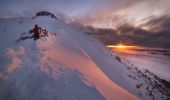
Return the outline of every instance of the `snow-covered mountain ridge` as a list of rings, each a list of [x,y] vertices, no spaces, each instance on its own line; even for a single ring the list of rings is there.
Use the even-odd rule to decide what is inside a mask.
[[[78,30],[74,27],[67,24],[59,20],[54,19],[47,16],[41,16],[31,19],[33,18],[0,19],[0,38],[1,36],[0,43],[0,67],[0,99],[5,100],[47,100],[54,100],[58,99],[71,100],[102,100],[104,99],[111,100],[115,99],[120,100],[134,100],[139,99],[135,94],[136,89],[128,78],[126,70],[121,63],[116,60],[113,56],[117,54],[112,53],[103,45],[95,39],[91,38]],[[51,36],[35,41],[30,39],[16,43],[16,41],[19,37],[21,33],[26,32],[33,28],[34,24],[37,24],[43,28],[47,29],[50,32],[56,33],[58,35],[56,36],[49,35]]]

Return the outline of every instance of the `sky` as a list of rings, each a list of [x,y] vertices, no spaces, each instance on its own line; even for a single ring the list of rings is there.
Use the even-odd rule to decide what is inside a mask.
[[[134,43],[139,43],[143,42],[143,43],[151,45],[156,44],[160,46],[167,47],[170,44],[170,42],[168,38],[170,38],[170,9],[169,4],[170,6],[170,0],[0,0],[1,1],[0,6],[0,18],[23,17],[30,17],[34,16],[36,12],[44,10],[44,11],[48,11],[53,13],[56,15],[60,13],[61,13],[71,19],[73,19],[85,25],[90,25],[94,27],[100,28],[104,28],[113,29],[117,31],[117,35],[119,35],[119,39],[126,38]]]
[[[107,8],[109,6],[113,6],[114,4],[118,4],[125,0],[121,0],[123,1],[115,0],[1,0],[0,7],[0,13],[1,13],[0,17],[9,17],[22,16],[26,16],[26,14],[32,15],[36,12],[42,10],[46,10],[52,12],[52,13],[61,12],[67,15],[72,17],[79,18],[86,15],[91,14],[89,13],[93,12]]]
[[[92,25],[96,27],[109,28],[115,28],[117,25],[127,23],[135,24],[139,24],[145,19],[152,16],[162,16],[170,13],[170,9],[169,4],[170,6],[170,0],[0,0],[1,1],[0,6],[0,18],[21,17],[27,17],[27,16],[31,17],[35,15],[35,13],[42,10],[49,11],[55,14],[60,13],[61,13],[73,19],[75,19],[82,23],[86,25]]]

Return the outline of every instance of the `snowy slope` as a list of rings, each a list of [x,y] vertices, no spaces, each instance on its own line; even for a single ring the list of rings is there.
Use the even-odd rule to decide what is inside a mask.
[[[75,28],[59,20],[53,19],[49,17],[37,17],[32,19],[30,18],[24,18],[2,19],[0,21],[0,60],[0,100],[54,100],[58,99],[71,100],[101,100],[105,99],[110,100],[135,100],[139,98],[134,95],[136,91],[133,83],[129,80],[127,76],[127,72],[123,65],[114,58],[115,54],[113,54],[109,51],[101,44],[97,41],[85,35]],[[16,43],[16,41],[20,35],[20,33],[26,32],[33,28],[34,24],[37,24],[42,27],[46,29],[50,32],[53,32],[57,34],[57,36],[50,35],[50,36],[39,40],[35,42],[31,39],[23,41]]]
[[[156,48],[137,47],[139,48],[135,50],[136,49],[131,49],[119,51],[118,52],[122,58],[126,59],[129,62],[133,64],[139,68],[142,69],[147,69],[161,78],[166,80],[169,81],[170,81],[170,65],[169,67],[170,63],[170,50],[166,49]]]
[[[125,65],[128,71],[129,72],[128,77],[130,77],[134,84],[135,83],[136,85],[137,90],[138,88],[138,94],[140,94],[143,99],[162,100],[169,100],[170,98],[170,68],[169,64],[170,66],[169,60],[170,62],[170,58],[169,56],[170,52],[168,49],[154,48],[138,47],[135,49],[126,49],[122,50],[116,49],[112,49],[113,51],[118,53],[120,55],[116,57],[121,63]],[[148,95],[149,97],[148,99],[147,97],[143,95]]]
[[[170,63],[170,57],[162,56],[161,55],[156,57],[154,55],[150,55],[146,56],[146,55],[141,56],[141,54],[139,59],[139,56],[133,55],[129,56],[131,55],[127,55],[125,56],[124,56],[126,60],[132,63],[136,66],[137,66],[141,69],[147,69],[154,73],[161,78],[166,80],[170,82],[170,65],[169,67]]]

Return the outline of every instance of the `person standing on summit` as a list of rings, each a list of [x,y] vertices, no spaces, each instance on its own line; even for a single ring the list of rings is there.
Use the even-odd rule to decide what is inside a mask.
[[[48,37],[49,35],[48,36],[48,31],[47,30],[40,27],[36,24],[35,24],[34,28],[30,30],[29,31],[29,32],[25,32],[21,34],[21,37],[16,41],[18,42],[22,40],[31,39],[29,38],[34,38],[34,42],[35,41],[38,39],[40,39],[40,37]],[[57,35],[55,33],[52,34]],[[30,34],[32,34],[33,32],[33,35]],[[26,33],[30,33],[28,34]]]
[[[34,28],[32,29],[34,30],[30,30],[30,33],[33,33],[33,36],[31,37],[33,37],[35,41],[40,38],[41,31],[41,27],[40,29],[37,24],[36,24]]]

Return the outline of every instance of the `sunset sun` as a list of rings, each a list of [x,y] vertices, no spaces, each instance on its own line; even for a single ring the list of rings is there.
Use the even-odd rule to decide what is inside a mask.
[[[123,49],[134,48],[138,46],[127,45],[120,43],[119,44],[113,45],[108,45],[105,47],[112,48]]]

